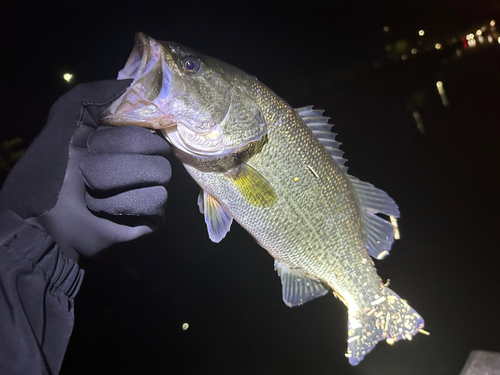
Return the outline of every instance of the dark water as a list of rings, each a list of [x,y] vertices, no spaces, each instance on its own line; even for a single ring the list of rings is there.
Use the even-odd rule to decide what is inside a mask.
[[[64,26],[46,25],[41,31],[47,38],[35,38],[34,51],[46,61],[17,85],[12,83],[10,108],[2,126],[2,141],[20,135],[27,145],[43,124],[45,111],[68,87],[51,83],[59,71],[77,67],[82,81],[113,77],[130,52],[133,32],[143,30],[155,37],[176,39],[255,74],[294,106],[313,105],[327,110],[348,159],[349,173],[388,192],[399,205],[402,215],[399,222],[402,239],[396,242],[390,256],[376,265],[380,275],[424,317],[430,336],[418,335],[410,343],[380,344],[357,368],[350,367],[344,355],[346,348],[347,315],[345,307],[331,295],[290,310],[281,300],[281,284],[273,269],[273,260],[236,223],[221,244],[210,243],[196,203],[198,189],[178,162],[172,158],[174,173],[169,189],[168,215],[165,224],[155,233],[127,244],[116,246],[93,259],[82,262],[87,274],[76,302],[76,324],[61,374],[458,374],[472,349],[500,351],[498,315],[498,213],[500,129],[500,45],[495,42],[467,49],[459,48],[460,43],[394,63],[384,57],[382,37],[369,39],[368,33],[382,25],[385,9],[374,6],[374,17],[361,13],[362,26],[355,28],[355,9],[340,26],[325,24],[327,15],[319,16],[316,33],[311,20],[301,26],[299,14],[283,12],[282,25],[268,25],[272,18],[256,11],[240,12],[224,26],[221,12],[197,10],[196,15],[178,12],[165,17],[165,26],[128,15],[107,24],[104,15],[93,19],[86,10],[87,24],[81,19],[74,25],[57,12]],[[34,99],[31,113],[24,113],[22,100],[32,90]],[[435,84],[442,81],[449,106],[444,106]],[[418,111],[422,124],[419,131],[413,112]],[[349,26],[345,41],[336,35]],[[353,49],[352,43],[364,35],[366,39]],[[468,19],[472,31],[481,23]],[[448,32],[448,39],[466,29]],[[53,87],[43,95],[41,87]],[[61,43],[71,46],[63,53]],[[382,62],[378,68],[373,68],[373,61]],[[105,31],[106,40],[96,37]],[[337,61],[335,55],[346,55]]]

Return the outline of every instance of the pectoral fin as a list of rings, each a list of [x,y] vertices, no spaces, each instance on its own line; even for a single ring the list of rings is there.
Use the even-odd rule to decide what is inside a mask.
[[[247,164],[243,162],[226,174],[232,181],[239,191],[250,204],[260,207],[270,207],[277,202],[278,198],[274,190],[267,180],[256,170]]]
[[[216,199],[205,191],[201,191],[198,199],[198,203],[201,213],[203,213],[207,227],[209,238],[214,242],[219,243],[226,235],[229,231],[233,220],[232,216],[224,209]]]

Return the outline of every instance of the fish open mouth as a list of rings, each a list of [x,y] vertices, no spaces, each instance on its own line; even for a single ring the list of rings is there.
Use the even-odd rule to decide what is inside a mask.
[[[170,114],[163,112],[166,103],[169,99],[171,92],[171,70],[165,62],[163,56],[163,46],[157,41],[143,33],[136,33],[134,46],[124,67],[118,74],[118,80],[127,79],[133,79],[133,81],[122,96],[113,102],[111,106],[104,111],[101,120],[105,123],[113,125],[133,125],[157,129],[165,128],[176,124],[174,117]]]
[[[135,41],[133,49],[130,54],[123,69],[119,71],[118,75],[118,79],[135,79],[142,74],[145,70],[151,53],[151,49],[149,40],[150,38],[145,34],[140,32],[135,35]]]

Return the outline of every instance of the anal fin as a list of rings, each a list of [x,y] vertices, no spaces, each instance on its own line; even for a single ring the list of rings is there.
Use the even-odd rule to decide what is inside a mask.
[[[198,203],[200,212],[204,214],[205,221],[210,239],[214,242],[219,243],[226,235],[229,231],[233,220],[232,216],[225,210],[215,198],[203,190],[198,197]]]
[[[313,299],[327,294],[328,290],[320,283],[310,279],[294,271],[277,261],[275,261],[275,269],[280,277],[282,285],[282,295],[284,303],[288,306],[291,307],[299,306]]]

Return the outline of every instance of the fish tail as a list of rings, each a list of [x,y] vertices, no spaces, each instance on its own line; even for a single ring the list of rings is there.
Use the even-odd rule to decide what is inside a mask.
[[[424,326],[424,321],[422,317],[402,299],[389,288],[385,288],[384,293],[385,295],[371,302],[364,312],[356,311],[354,315],[349,312],[348,331],[348,347],[346,355],[351,365],[355,366],[374,348],[379,341],[385,340],[391,345],[396,341],[403,339],[411,340],[413,335],[417,334]]]

